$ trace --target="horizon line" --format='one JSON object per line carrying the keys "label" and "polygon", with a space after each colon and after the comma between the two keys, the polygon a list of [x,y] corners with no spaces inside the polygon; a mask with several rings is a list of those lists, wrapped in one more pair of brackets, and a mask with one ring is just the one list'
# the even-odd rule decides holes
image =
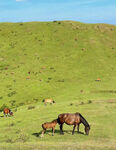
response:
{"label": "horizon line", "polygon": [[91,23],[87,22],[84,22],[72,20],[51,20],[49,21],[14,21],[6,22],[8,21],[2,22],[0,20],[0,24],[3,23],[15,23],[13,24],[18,23],[26,23],[39,22],[57,22],[61,21],[62,22],[67,22],[65,21],[69,22],[68,21],[81,23],[84,24],[101,24],[112,25],[116,26],[116,24],[111,24],[113,23],[109,24],[111,23],[98,22],[93,23],[89,22]]}

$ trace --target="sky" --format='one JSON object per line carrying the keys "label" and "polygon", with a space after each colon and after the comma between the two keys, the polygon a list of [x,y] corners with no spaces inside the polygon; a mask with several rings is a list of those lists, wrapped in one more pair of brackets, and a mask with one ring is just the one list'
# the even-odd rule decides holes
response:
{"label": "sky", "polygon": [[116,26],[116,0],[0,0],[0,22],[22,22],[41,21],[45,21],[64,20],[69,20],[78,21],[86,23],[100,23],[115,24]]}

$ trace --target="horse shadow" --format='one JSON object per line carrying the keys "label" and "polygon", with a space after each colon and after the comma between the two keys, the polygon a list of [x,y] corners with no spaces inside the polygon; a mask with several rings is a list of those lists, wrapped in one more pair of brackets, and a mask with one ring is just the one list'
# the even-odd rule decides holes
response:
{"label": "horse shadow", "polygon": [[40,137],[40,136],[42,132],[38,132],[40,133],[34,133],[31,135],[37,136],[35,137]]}
{"label": "horse shadow", "polygon": [[5,116],[1,115],[0,118],[1,116],[1,118]]}
{"label": "horse shadow", "polygon": [[76,133],[80,134],[84,135],[84,132],[83,132],[80,131]]}
{"label": "horse shadow", "polygon": [[[37,133],[32,133],[33,136],[40,137],[42,133],[42,131],[41,131]],[[47,135],[52,136],[52,130],[48,130],[44,133]],[[68,134],[72,134],[72,130],[64,130],[64,135],[65,133]],[[56,129],[54,134],[56,134],[63,135],[61,134],[60,134],[60,130],[58,130]],[[76,133],[84,135],[84,133],[83,132],[79,132],[75,131],[75,134],[78,134]]]}
{"label": "horse shadow", "polygon": [[[40,137],[42,133],[42,131],[41,131],[37,133],[33,133],[31,134],[37,137]],[[44,134],[51,136],[52,136],[52,130],[47,130]],[[60,131],[59,130],[55,130],[55,134],[58,134],[59,133],[60,135]]]}
{"label": "horse shadow", "polygon": [[1,115],[0,118],[4,118],[2,117],[7,118],[8,117],[8,118],[13,116],[8,116]]}

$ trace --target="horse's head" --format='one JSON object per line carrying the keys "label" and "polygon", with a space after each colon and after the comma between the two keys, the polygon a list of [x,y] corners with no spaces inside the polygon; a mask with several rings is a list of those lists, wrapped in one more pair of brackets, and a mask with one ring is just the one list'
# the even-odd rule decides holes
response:
{"label": "horse's head", "polygon": [[89,135],[90,126],[86,126],[85,129],[86,136],[87,135]]}
{"label": "horse's head", "polygon": [[10,110],[10,115],[13,116],[13,112],[11,111]]}

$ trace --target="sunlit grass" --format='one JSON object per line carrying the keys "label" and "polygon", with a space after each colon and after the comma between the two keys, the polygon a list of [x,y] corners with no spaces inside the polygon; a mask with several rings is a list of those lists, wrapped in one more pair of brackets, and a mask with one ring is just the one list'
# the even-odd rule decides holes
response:
{"label": "sunlit grass", "polygon": [[[69,150],[78,149],[96,150],[100,149],[107,150],[111,149],[114,150],[116,146],[115,118],[116,114],[116,60],[116,26],[101,24],[96,24],[94,25],[68,21],[61,22],[49,22],[17,23],[0,23],[0,111],[5,107],[8,107],[12,109],[14,113],[14,117],[4,118],[2,111],[0,117],[0,127],[1,131],[0,136],[0,150],[11,149],[55,149],[65,149]],[[42,130],[41,125],[42,123],[56,119],[59,114],[65,112],[71,112],[69,113],[80,112],[87,120],[91,126],[90,135],[88,136],[75,133],[72,137],[71,131],[73,127],[65,125],[64,126],[65,135],[60,135],[58,124],[53,138],[50,130],[45,134],[43,138],[39,138]],[[52,98],[55,100],[56,104],[45,106],[41,101],[45,98]],[[84,128],[82,124],[80,130],[84,133]]]}

